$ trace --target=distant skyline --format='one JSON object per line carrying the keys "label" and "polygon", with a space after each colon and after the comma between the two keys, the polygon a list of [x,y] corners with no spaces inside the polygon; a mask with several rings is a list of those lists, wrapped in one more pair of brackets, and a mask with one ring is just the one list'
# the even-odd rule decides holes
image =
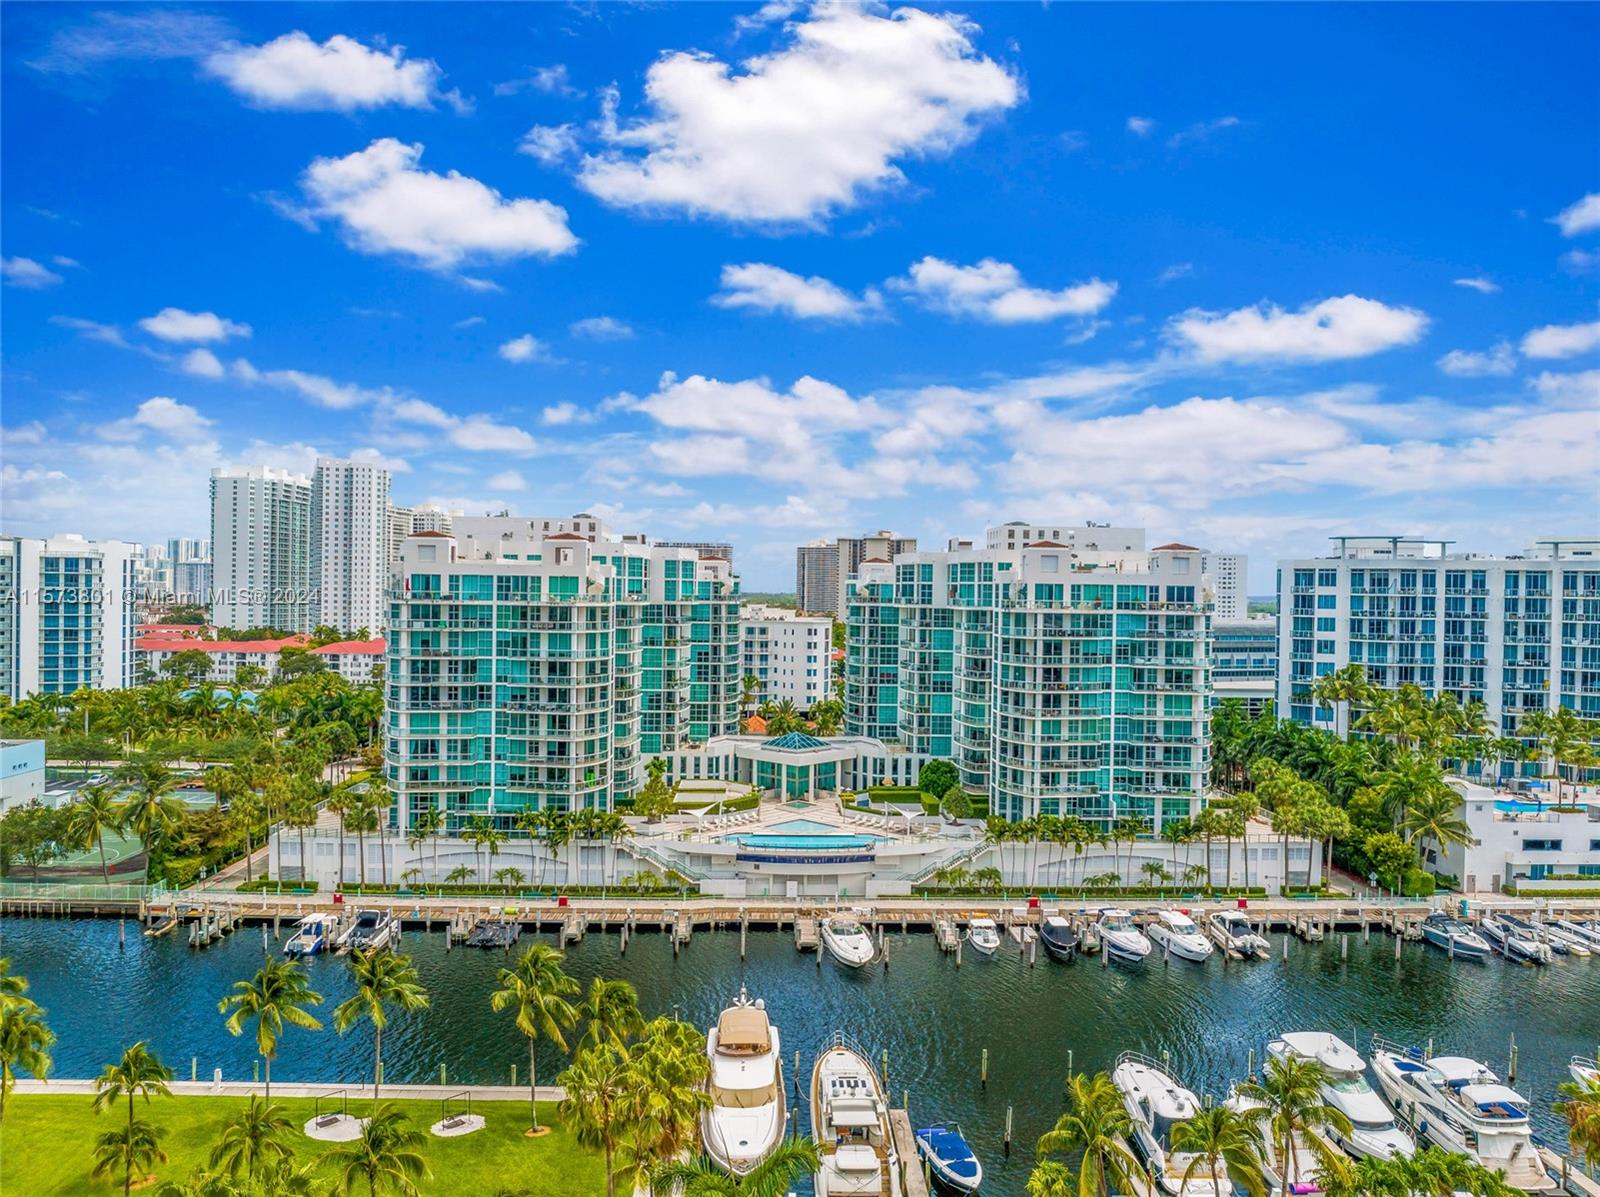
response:
{"label": "distant skyline", "polygon": [[887,527],[933,546],[1011,518],[1146,526],[1154,536],[1250,554],[1249,591],[1268,594],[1277,558],[1322,553],[1337,532],[1420,534],[1486,552],[1514,552],[1540,536],[1600,533],[1600,99],[1593,84],[1596,5],[974,5],[856,8],[772,2],[756,5],[6,5],[0,11],[4,345],[0,532],[152,540],[207,536],[210,468],[253,462],[310,472],[317,453],[387,463],[396,502],[547,515],[586,510],[659,539],[729,541],[749,589],[791,591],[797,543]]}

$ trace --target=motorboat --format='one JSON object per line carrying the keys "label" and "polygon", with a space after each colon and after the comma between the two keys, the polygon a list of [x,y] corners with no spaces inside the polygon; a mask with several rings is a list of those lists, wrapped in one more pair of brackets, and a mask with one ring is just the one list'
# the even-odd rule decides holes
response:
{"label": "motorboat", "polygon": [[1552,925],[1560,928],[1569,935],[1584,942],[1591,952],[1600,951],[1600,924],[1585,922],[1573,919],[1553,920]]}
{"label": "motorboat", "polygon": [[1127,912],[1115,909],[1105,909],[1096,926],[1103,949],[1111,959],[1129,963],[1138,963],[1143,961],[1151,952],[1151,942],[1139,928]]}
{"label": "motorboat", "polygon": [[974,950],[986,956],[993,955],[1000,945],[1000,938],[995,921],[987,917],[973,918],[969,923],[967,934],[968,941]]}
{"label": "motorboat", "polygon": [[1546,964],[1550,962],[1552,954],[1548,945],[1544,943],[1530,927],[1525,931],[1519,927],[1507,916],[1496,914],[1486,914],[1480,924],[1481,933],[1496,949],[1509,960],[1522,961],[1537,964]]}
{"label": "motorboat", "polygon": [[1324,1191],[1317,1174],[1324,1168],[1323,1158],[1335,1152],[1331,1145],[1322,1140],[1318,1130],[1296,1130],[1290,1137],[1287,1150],[1283,1141],[1273,1129],[1265,1104],[1233,1086],[1225,1103],[1260,1131],[1260,1159],[1268,1197],[1291,1197],[1295,1195],[1320,1193]]}
{"label": "motorboat", "polygon": [[780,1037],[761,1000],[752,1001],[742,986],[737,997],[708,1031],[706,1051],[710,1066],[706,1083],[709,1102],[701,1116],[702,1139],[707,1153],[720,1167],[736,1176],[747,1175],[779,1145],[788,1125]]}
{"label": "motorboat", "polygon": [[1576,957],[1588,957],[1600,948],[1591,945],[1587,939],[1573,931],[1560,921],[1548,921],[1540,924],[1540,930],[1553,950]]}
{"label": "motorboat", "polygon": [[1081,947],[1081,937],[1068,920],[1060,915],[1050,915],[1045,918],[1039,928],[1041,942],[1049,956],[1063,962],[1070,962],[1076,959]]}
{"label": "motorboat", "polygon": [[848,1197],[852,1195],[902,1197],[899,1161],[890,1126],[887,1097],[866,1052],[838,1032],[819,1049],[813,1071],[810,1099],[811,1126],[820,1155],[820,1166],[815,1176],[815,1197]]}
{"label": "motorboat", "polygon": [[1524,1192],[1539,1193],[1558,1191],[1558,1183],[1550,1176],[1533,1143],[1526,1098],[1504,1084],[1486,1065],[1466,1057],[1436,1056],[1424,1059],[1421,1052],[1375,1039],[1372,1066],[1383,1091],[1402,1118],[1418,1128],[1420,1135],[1446,1151],[1465,1155],[1492,1171],[1501,1172],[1507,1185]]}
{"label": "motorboat", "polygon": [[1569,1071],[1576,1082],[1580,1085],[1600,1085],[1600,1062],[1593,1058],[1573,1056],[1569,1062]]}
{"label": "motorboat", "polygon": [[1271,954],[1270,944],[1264,936],[1256,932],[1243,912],[1238,909],[1213,911],[1207,918],[1213,937],[1225,952],[1234,953],[1245,958],[1269,959]]}
{"label": "motorboat", "polygon": [[1425,941],[1447,952],[1454,958],[1469,960],[1485,960],[1491,955],[1492,949],[1490,943],[1476,932],[1469,924],[1442,911],[1438,911],[1426,916],[1421,925],[1421,932]]}
{"label": "motorboat", "polygon": [[1167,955],[1195,962],[1204,962],[1214,953],[1214,946],[1188,914],[1179,909],[1156,911],[1156,921],[1149,925],[1146,934],[1153,945]]}
{"label": "motorboat", "polygon": [[340,951],[375,951],[391,947],[400,935],[400,925],[391,912],[380,910],[361,910],[339,941]]}
{"label": "motorboat", "polygon": [[1354,1158],[1370,1157],[1385,1160],[1411,1157],[1416,1150],[1412,1137],[1399,1127],[1391,1108],[1366,1080],[1366,1063],[1359,1053],[1338,1036],[1323,1032],[1288,1032],[1268,1043],[1267,1055],[1279,1059],[1299,1058],[1320,1064],[1323,1073],[1322,1096],[1325,1102],[1345,1115],[1352,1127],[1347,1135],[1330,1125],[1321,1128],[1323,1135]]}
{"label": "motorboat", "polygon": [[1544,927],[1518,915],[1507,912],[1501,912],[1496,916],[1501,923],[1524,938],[1530,939],[1545,946],[1551,955],[1568,955],[1567,944],[1553,941]]}
{"label": "motorboat", "polygon": [[1215,1175],[1203,1159],[1197,1160],[1193,1154],[1172,1151],[1171,1138],[1172,1127],[1196,1116],[1201,1108],[1193,1092],[1180,1085],[1160,1064],[1138,1053],[1128,1052],[1118,1058],[1111,1077],[1132,1123],[1134,1146],[1161,1192],[1178,1197],[1230,1197],[1234,1190],[1223,1162]]}
{"label": "motorboat", "polygon": [[297,920],[292,933],[283,945],[283,954],[292,958],[311,956],[329,950],[337,935],[339,923],[337,916],[327,913],[311,913]]}
{"label": "motorboat", "polygon": [[851,968],[863,967],[875,958],[876,952],[871,936],[860,922],[850,915],[836,914],[822,920],[820,928],[821,939],[828,952],[840,963]]}
{"label": "motorboat", "polygon": [[957,1124],[947,1123],[917,1130],[914,1135],[919,1156],[926,1161],[935,1182],[953,1192],[967,1194],[976,1192],[981,1184],[984,1171]]}

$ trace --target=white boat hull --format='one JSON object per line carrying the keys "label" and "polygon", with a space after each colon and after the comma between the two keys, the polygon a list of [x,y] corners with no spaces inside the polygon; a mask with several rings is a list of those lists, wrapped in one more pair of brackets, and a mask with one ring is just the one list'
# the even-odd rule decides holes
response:
{"label": "white boat hull", "polygon": [[829,954],[840,964],[850,968],[861,968],[872,962],[876,954],[870,938],[865,936],[837,936],[824,927],[821,935],[822,941]]}

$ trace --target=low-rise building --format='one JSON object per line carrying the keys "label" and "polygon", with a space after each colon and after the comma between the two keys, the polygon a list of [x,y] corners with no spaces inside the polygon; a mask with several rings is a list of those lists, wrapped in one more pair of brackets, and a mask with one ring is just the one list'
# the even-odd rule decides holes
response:
{"label": "low-rise building", "polygon": [[45,744],[43,740],[32,739],[28,740],[0,740],[0,815],[31,802],[42,800],[45,788]]}
{"label": "low-rise building", "polygon": [[826,616],[804,615],[791,609],[746,603],[740,610],[741,677],[755,677],[761,683],[755,694],[758,702],[788,700],[803,711],[831,697],[832,619]]}
{"label": "low-rise building", "polygon": [[197,651],[206,654],[211,663],[210,671],[203,680],[216,683],[231,684],[237,680],[240,668],[250,666],[263,670],[263,677],[269,678],[276,674],[281,651],[286,647],[307,648],[310,639],[303,634],[277,639],[247,640],[202,640],[189,635],[160,632],[141,636],[134,645],[142,677],[157,678],[163,676],[166,663],[180,653]]}
{"label": "low-rise building", "polygon": [[1424,860],[1433,871],[1455,877],[1463,893],[1506,892],[1508,887],[1525,896],[1537,896],[1541,889],[1592,889],[1600,895],[1600,796],[1591,788],[1567,787],[1561,803],[1556,805],[1553,793],[1538,791],[1511,792],[1453,778],[1450,783],[1462,793],[1464,818],[1474,841],[1467,845],[1424,845]]}
{"label": "low-rise building", "polygon": [[353,684],[371,683],[374,679],[374,670],[383,665],[386,649],[386,641],[380,637],[376,639],[342,641],[319,646],[311,650],[312,654],[325,660],[332,671],[336,672]]}

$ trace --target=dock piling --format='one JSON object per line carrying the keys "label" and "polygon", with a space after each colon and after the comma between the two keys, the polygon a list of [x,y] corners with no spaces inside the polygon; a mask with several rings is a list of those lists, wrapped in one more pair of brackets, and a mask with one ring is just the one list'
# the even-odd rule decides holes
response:
{"label": "dock piling", "polygon": [[980,1075],[980,1089],[986,1091],[988,1076],[988,1067],[989,1053],[986,1047],[981,1050]]}
{"label": "dock piling", "polygon": [[1007,1105],[1003,1146],[1005,1156],[1009,1157],[1013,1130],[1013,1106]]}

